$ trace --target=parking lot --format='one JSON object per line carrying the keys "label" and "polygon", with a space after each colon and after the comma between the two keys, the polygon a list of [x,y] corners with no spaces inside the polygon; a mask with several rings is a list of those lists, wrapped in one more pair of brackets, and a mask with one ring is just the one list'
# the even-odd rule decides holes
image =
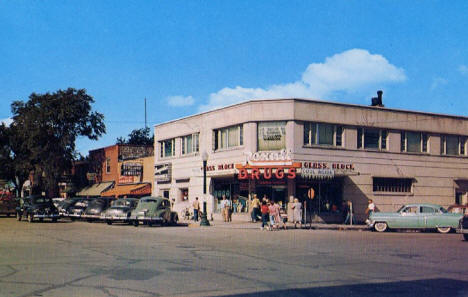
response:
{"label": "parking lot", "polygon": [[18,222],[13,218],[2,218],[0,220],[0,296],[194,296],[307,296],[311,295],[318,296],[468,296],[468,262],[466,256],[468,242],[462,241],[460,234],[449,234],[406,232],[379,233],[362,231],[305,230],[260,231],[254,224],[232,224],[216,223],[210,227],[135,227],[126,225],[64,221],[37,223]]}

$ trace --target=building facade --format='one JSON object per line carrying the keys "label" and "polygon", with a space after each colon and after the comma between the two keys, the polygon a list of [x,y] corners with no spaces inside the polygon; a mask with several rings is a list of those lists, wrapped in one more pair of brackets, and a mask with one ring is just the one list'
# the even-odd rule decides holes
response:
{"label": "building facade", "polygon": [[[305,203],[310,219],[328,222],[339,222],[343,216],[339,211],[346,200],[352,201],[357,220],[364,221],[368,199],[372,199],[381,211],[394,211],[404,203],[417,202],[437,203],[446,206],[456,203],[466,205],[468,188],[468,118],[464,117],[390,109],[380,106],[365,106],[296,99],[279,99],[275,100],[255,100],[161,124],[155,126],[155,171],[153,195],[159,195],[171,198],[177,211],[190,206],[195,197],[207,202],[208,214],[220,213],[220,201],[223,196],[232,201],[235,213],[247,212],[252,194],[279,201],[285,206],[294,196]],[[202,151],[208,153],[207,176],[208,194],[203,195]]]}

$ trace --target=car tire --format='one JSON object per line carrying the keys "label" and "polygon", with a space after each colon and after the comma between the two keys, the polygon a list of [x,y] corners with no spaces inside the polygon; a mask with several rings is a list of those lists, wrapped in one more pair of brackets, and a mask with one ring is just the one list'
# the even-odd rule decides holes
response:
{"label": "car tire", "polygon": [[29,223],[33,223],[34,221],[33,215],[31,214],[27,214],[27,219]]}
{"label": "car tire", "polygon": [[153,224],[152,222],[148,222],[147,224],[150,228],[151,226],[152,228]]}
{"label": "car tire", "polygon": [[57,218],[52,218],[52,222],[55,223],[57,222]]}
{"label": "car tire", "polygon": [[77,220],[73,217],[69,218],[72,220],[70,221],[74,221]]}
{"label": "car tire", "polygon": [[440,233],[445,234],[449,233],[451,231],[451,227],[437,227],[437,231]]}
{"label": "car tire", "polygon": [[112,225],[112,221],[108,220],[105,222],[109,225]]}
{"label": "car tire", "polygon": [[17,221],[21,221],[22,217],[21,213],[17,212],[16,215],[16,219]]}
{"label": "car tire", "polygon": [[375,231],[380,232],[385,232],[388,228],[388,227],[387,223],[383,222],[376,222],[374,225],[374,227]]}
{"label": "car tire", "polygon": [[137,221],[136,219],[134,222],[133,220],[133,225],[136,227],[138,227],[139,223],[138,219]]}
{"label": "car tire", "polygon": [[463,234],[463,237],[465,241],[468,241],[468,234]]}

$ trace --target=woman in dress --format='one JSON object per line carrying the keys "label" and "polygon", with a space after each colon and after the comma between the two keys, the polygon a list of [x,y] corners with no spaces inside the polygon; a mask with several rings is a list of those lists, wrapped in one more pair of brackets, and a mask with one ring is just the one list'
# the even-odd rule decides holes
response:
{"label": "woman in dress", "polygon": [[294,227],[297,228],[297,223],[301,224],[300,225],[300,228],[302,228],[302,206],[298,199],[296,198],[295,197],[294,202],[292,207],[293,209],[293,219]]}

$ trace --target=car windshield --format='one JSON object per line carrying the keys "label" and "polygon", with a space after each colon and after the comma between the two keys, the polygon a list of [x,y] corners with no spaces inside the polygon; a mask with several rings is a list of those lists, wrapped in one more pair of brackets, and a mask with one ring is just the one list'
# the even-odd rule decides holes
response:
{"label": "car windshield", "polygon": [[113,202],[113,207],[124,207],[131,206],[131,201],[127,200],[118,200]]}
{"label": "car windshield", "polygon": [[404,205],[400,207],[397,211],[398,212],[400,212],[405,208],[407,207]]}
{"label": "car windshield", "polygon": [[45,203],[49,203],[52,201],[50,200],[52,199],[43,197],[40,197],[36,198],[32,201],[34,201],[34,203],[40,204]]}
{"label": "car windshield", "polygon": [[441,207],[440,206],[439,211],[442,213],[447,213],[448,212],[445,208]]}
{"label": "car windshield", "polygon": [[142,200],[142,202],[147,203],[155,203],[158,201],[154,199],[144,199],[146,200]]}

